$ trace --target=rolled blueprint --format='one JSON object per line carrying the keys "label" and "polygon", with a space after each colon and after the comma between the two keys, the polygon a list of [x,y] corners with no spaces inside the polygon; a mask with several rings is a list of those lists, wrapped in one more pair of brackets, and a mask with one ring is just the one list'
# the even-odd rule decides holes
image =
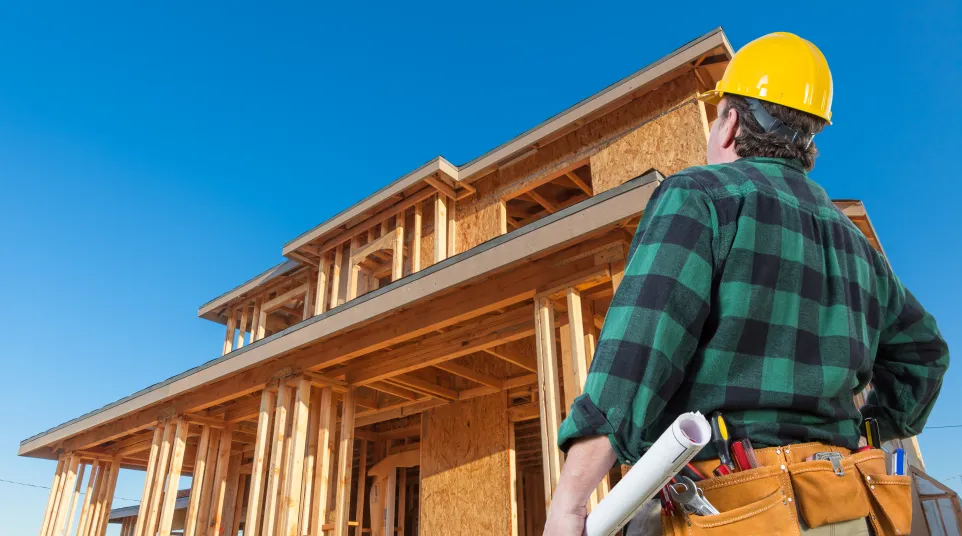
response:
{"label": "rolled blueprint", "polygon": [[710,440],[711,430],[709,423],[699,412],[681,414],[597,506],[589,514],[586,521],[586,536],[612,536],[631,520],[647,501],[651,500]]}

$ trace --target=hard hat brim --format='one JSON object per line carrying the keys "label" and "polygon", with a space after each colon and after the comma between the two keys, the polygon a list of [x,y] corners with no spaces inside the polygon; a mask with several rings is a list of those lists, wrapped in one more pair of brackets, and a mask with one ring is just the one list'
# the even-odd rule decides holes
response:
{"label": "hard hat brim", "polygon": [[723,96],[721,92],[715,89],[702,93],[696,95],[696,98],[700,101],[713,105],[717,106]]}

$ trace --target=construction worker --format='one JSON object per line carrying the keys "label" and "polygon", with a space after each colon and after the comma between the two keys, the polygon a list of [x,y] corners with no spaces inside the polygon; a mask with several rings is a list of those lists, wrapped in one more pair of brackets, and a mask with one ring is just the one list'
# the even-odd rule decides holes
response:
{"label": "construction worker", "polygon": [[[716,89],[698,98],[717,107],[718,117],[710,129],[706,165],[688,168],[666,179],[651,196],[630,248],[624,278],[614,295],[583,390],[560,427],[559,446],[568,455],[548,513],[546,536],[582,535],[589,496],[616,462],[632,465],[683,411],[722,412],[732,438],[749,438],[762,466],[743,477],[726,477],[702,488],[721,513],[715,517],[681,516],[685,534],[868,534],[869,524],[879,533],[887,530],[867,509],[883,499],[865,499],[877,486],[860,480],[866,466],[885,476],[883,451],[853,454],[859,447],[862,416],[852,397],[872,383],[864,412],[875,416],[882,441],[919,435],[939,393],[949,361],[948,349],[933,319],[900,282],[885,259],[809,176],[818,153],[812,138],[830,124],[833,84],[827,61],[815,45],[790,33],[771,33],[747,44],[733,57]],[[635,519],[631,533],[646,534],[673,520],[659,508],[646,519]],[[898,491],[883,513],[904,528],[909,494]],[[710,442],[694,462],[707,470],[720,464],[718,451]],[[837,463],[803,461],[819,451],[835,452]]]}

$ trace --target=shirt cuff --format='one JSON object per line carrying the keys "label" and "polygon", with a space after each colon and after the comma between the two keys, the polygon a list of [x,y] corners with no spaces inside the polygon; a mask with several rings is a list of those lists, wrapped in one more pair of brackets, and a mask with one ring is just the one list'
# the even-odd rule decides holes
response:
{"label": "shirt cuff", "polygon": [[593,403],[588,394],[584,393],[575,399],[567,416],[559,428],[558,445],[561,450],[566,453],[575,440],[586,437],[607,436],[612,447],[620,463],[630,465],[635,462],[626,451],[616,432],[616,426],[608,420],[604,413]]}

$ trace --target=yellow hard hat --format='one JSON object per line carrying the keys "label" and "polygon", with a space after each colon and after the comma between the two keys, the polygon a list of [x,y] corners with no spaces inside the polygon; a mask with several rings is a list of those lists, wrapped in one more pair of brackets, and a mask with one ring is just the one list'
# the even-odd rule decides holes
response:
{"label": "yellow hard hat", "polygon": [[730,61],[721,80],[717,84],[714,90],[699,95],[699,99],[711,104],[717,104],[724,94],[729,93],[771,102],[812,114],[830,122],[832,114],[833,82],[828,64],[823,54],[814,44],[796,35],[785,32],[776,32],[757,38],[741,48]]}

